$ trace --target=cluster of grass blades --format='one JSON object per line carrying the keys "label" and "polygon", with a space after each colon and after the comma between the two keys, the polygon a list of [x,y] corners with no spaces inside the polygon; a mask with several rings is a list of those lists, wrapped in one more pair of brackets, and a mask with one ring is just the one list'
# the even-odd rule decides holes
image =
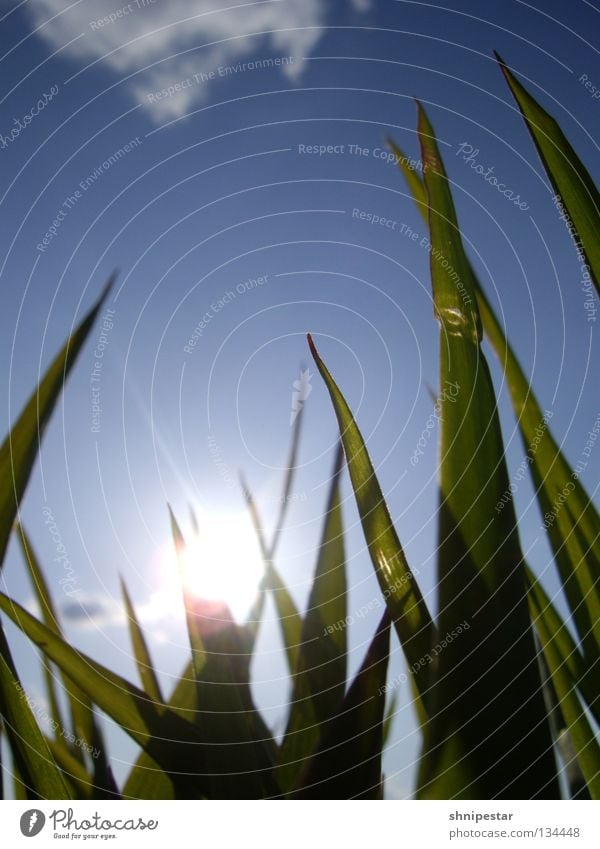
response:
{"label": "cluster of grass blades", "polygon": [[[569,775],[568,795],[600,799],[599,699],[600,611],[600,517],[547,427],[541,428],[542,410],[465,253],[451,192],[432,127],[423,108],[418,105],[418,132],[424,171],[421,179],[394,142],[389,142],[429,232],[432,250],[431,272],[435,313],[440,328],[440,380],[461,387],[451,402],[441,398],[437,583],[439,594],[437,621],[433,618],[401,546],[363,438],[342,393],[309,336],[309,345],[338,419],[340,434],[307,611],[300,613],[276,566],[277,549],[291,490],[303,413],[296,420],[275,535],[268,541],[255,500],[245,482],[241,483],[264,559],[264,576],[247,622],[237,625],[224,605],[218,613],[184,591],[183,602],[192,655],[171,695],[164,697],[129,591],[121,585],[140,685],[133,684],[73,648],[64,637],[40,564],[18,515],[43,431],[111,284],[57,356],[0,449],[0,563],[13,530],[18,536],[42,616],[39,620],[8,596],[0,593],[0,609],[41,650],[53,725],[71,734],[44,734],[29,707],[3,631],[0,626],[0,710],[17,798],[382,798],[382,757],[395,707],[395,696],[386,709],[385,693],[391,629],[395,630],[406,659],[412,696],[423,739],[415,796],[422,799],[561,798],[560,774]],[[530,470],[542,514],[548,512],[569,483],[570,494],[547,531],[570,616],[566,623],[522,554],[513,502],[496,509],[509,485],[495,394],[482,346],[484,333],[502,365],[525,451],[538,433]],[[501,67],[555,189],[580,240],[593,281],[599,281],[599,197],[591,178],[557,125],[500,60]],[[347,591],[339,480],[346,463],[372,564],[387,605],[355,679],[348,683],[346,629],[327,627],[346,620]],[[292,684],[290,707],[282,739],[276,740],[252,701],[250,664],[267,594],[275,603]],[[140,746],[141,753],[121,788],[114,779],[96,711],[104,712]],[[461,627],[461,636],[424,664],[440,636]],[[187,543],[175,516],[170,514],[175,548],[182,557]],[[93,760],[69,741],[76,736],[99,755]],[[56,687],[60,679],[70,714],[65,719]]]}

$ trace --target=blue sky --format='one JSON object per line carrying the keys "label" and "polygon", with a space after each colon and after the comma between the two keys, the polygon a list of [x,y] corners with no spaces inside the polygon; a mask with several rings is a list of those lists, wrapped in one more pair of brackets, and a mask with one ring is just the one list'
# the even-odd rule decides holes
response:
{"label": "blue sky", "polygon": [[[60,579],[49,570],[56,553],[41,510],[51,506],[90,617],[70,616],[69,635],[78,647],[134,677],[123,620],[118,613],[118,575],[122,572],[141,607],[166,687],[187,655],[181,610],[162,609],[159,556],[169,546],[167,500],[185,524],[188,501],[206,516],[244,512],[236,474],[242,468],[268,521],[274,517],[287,444],[294,381],[310,361],[304,335],[309,329],[357,415],[411,564],[434,607],[436,452],[433,440],[414,468],[409,461],[433,408],[427,385],[437,389],[437,327],[432,315],[427,251],[419,245],[424,228],[395,167],[383,158],[386,134],[417,158],[415,96],[427,106],[451,179],[465,242],[544,408],[553,411],[552,428],[574,465],[598,416],[597,387],[590,375],[595,324],[586,310],[576,258],[535,151],[491,53],[496,48],[558,120],[597,181],[599,168],[594,132],[600,107],[585,79],[600,89],[599,53],[589,41],[600,12],[592,2],[447,3],[292,0],[252,3],[162,2],[41,0],[1,6],[2,74],[0,129],[1,264],[4,431],[31,391],[40,372],[113,269],[120,269],[104,340],[97,326],[48,432],[22,515],[61,599]],[[304,437],[288,529],[278,563],[300,605],[306,598],[333,456],[337,426],[324,388],[316,374],[306,404]],[[270,610],[255,668],[257,699],[277,726],[289,687]],[[417,743],[407,691],[402,693],[393,747],[386,756],[389,796],[409,795]],[[378,596],[349,488],[344,480],[351,612]],[[548,568],[549,554],[528,480],[517,491],[523,545],[540,573]],[[510,473],[517,471],[524,454],[492,354]],[[521,210],[479,175],[458,151],[464,145],[528,206]],[[356,669],[377,623],[375,612],[352,625],[350,667]],[[21,601],[32,597],[14,546],[4,571],[7,590]],[[13,630],[10,636],[27,685],[40,691],[37,658]],[[115,771],[122,776],[134,748],[114,731]],[[91,391],[98,341],[104,345],[95,418]],[[600,457],[595,453],[582,477],[590,492],[597,486]],[[394,643],[391,676],[403,669],[398,645]]]}

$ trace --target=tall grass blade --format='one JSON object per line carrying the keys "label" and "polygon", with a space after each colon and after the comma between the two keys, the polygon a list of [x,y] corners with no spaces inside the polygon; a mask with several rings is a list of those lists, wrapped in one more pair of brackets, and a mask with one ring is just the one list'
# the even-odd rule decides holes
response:
{"label": "tall grass blade", "polygon": [[440,326],[441,438],[438,568],[440,644],[435,647],[436,677],[419,778],[420,798],[558,798],[559,792],[526,595],[524,572],[513,504],[498,514],[494,508],[509,484],[493,385],[480,345],[482,332],[473,277],[463,248],[452,198],[431,123],[419,104],[418,125],[429,211],[430,261],[435,314]]}
{"label": "tall grass blade", "polygon": [[[75,737],[83,739],[87,745],[93,749],[98,748],[105,752],[105,745],[94,712],[92,703],[88,697],[71,679],[63,670],[61,674],[71,713],[71,729]],[[17,535],[33,588],[45,625],[59,637],[64,638],[56,609],[50,593],[48,585],[32,544],[23,526],[18,522]],[[73,747],[72,754],[83,762],[83,753],[81,748]],[[52,688],[54,689],[54,679],[51,665],[45,659],[45,666],[51,677]],[[66,727],[60,720],[60,728]]]}
{"label": "tall grass blade", "polygon": [[[568,603],[589,664],[595,665],[600,659],[600,517],[580,480],[582,462],[575,470],[569,465],[552,435],[550,427],[551,411],[543,411],[520,364],[468,259],[484,331],[505,372],[509,393],[518,424],[525,452],[525,460],[535,485],[540,508]],[[400,169],[409,183],[417,207],[427,220],[426,207],[422,206],[425,189],[421,179],[408,166],[409,158],[391,141],[390,148],[395,152]],[[501,496],[494,510],[500,514],[513,497],[508,488]],[[597,677],[590,684],[600,698],[600,682]]]}
{"label": "tall grass blade", "polygon": [[408,565],[386,504],[364,441],[346,401],[320,356],[310,334],[308,340],[316,364],[329,392],[338,421],[341,438],[364,533],[372,563],[419,693],[426,704],[429,670],[421,661],[432,645],[434,629],[432,620],[415,578]]}
{"label": "tall grass blade", "polygon": [[496,58],[528,128],[555,193],[554,203],[569,228],[585,259],[588,272],[587,280],[580,281],[589,285],[591,278],[600,296],[600,194],[593,180],[556,121],[532,96],[509,69],[497,53]]}

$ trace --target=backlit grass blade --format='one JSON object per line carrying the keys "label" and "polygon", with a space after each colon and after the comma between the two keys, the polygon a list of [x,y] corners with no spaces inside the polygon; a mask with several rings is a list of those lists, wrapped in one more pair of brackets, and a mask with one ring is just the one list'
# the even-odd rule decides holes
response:
{"label": "backlit grass blade", "polygon": [[[518,421],[527,463],[536,489],[540,508],[567,600],[586,656],[590,664],[600,659],[600,518],[579,478],[579,472],[571,467],[562,454],[550,430],[551,412],[542,410],[481,288],[479,288],[478,298],[487,336],[505,369],[509,393]],[[498,509],[505,510],[500,501]]]}
{"label": "backlit grass blade", "polygon": [[299,772],[318,744],[321,727],[335,714],[345,694],[347,641],[346,634],[346,580],[344,536],[339,483],[343,460],[341,444],[336,455],[318,558],[297,654],[297,665],[292,678],[292,699],[286,731],[280,748],[277,775],[280,788],[285,791],[292,788]]}
{"label": "backlit grass blade", "polygon": [[425,223],[428,223],[428,208],[427,195],[423,180],[414,168],[409,167],[411,160],[398,146],[394,140],[388,137],[386,140],[386,144],[395,157],[396,163],[404,176],[416,205]]}
{"label": "backlit grass blade", "polygon": [[558,212],[564,219],[585,260],[582,263],[582,272],[587,266],[587,278],[580,281],[582,285],[591,287],[591,281],[596,286],[596,293],[600,295],[600,194],[589,173],[579,158],[555,119],[535,100],[496,53],[497,60],[529,130],[556,195],[553,200]]}
{"label": "backlit grass blade", "polygon": [[274,551],[273,547],[267,544],[263,527],[256,503],[245,481],[241,477],[241,484],[261,551],[265,572],[259,591],[259,596],[248,622],[257,621],[258,611],[262,609],[265,591],[271,591],[277,612],[288,665],[291,675],[296,668],[298,647],[301,639],[302,618],[298,612],[296,605],[283,579],[273,561]]}
{"label": "backlit grass blade", "polygon": [[95,305],[88,313],[51,364],[0,448],[0,570],[3,563],[8,540],[17,511],[27,485],[43,434],[68,375],[75,362],[80,351],[109,292],[113,282],[111,278]]}
{"label": "backlit grass blade", "polygon": [[[75,738],[82,738],[90,748],[105,752],[106,748],[90,699],[71,679],[63,670],[61,674],[71,713],[71,729]],[[57,613],[48,585],[32,544],[23,526],[19,523],[17,527],[17,534],[23,555],[43,620],[46,626],[58,636],[64,638]],[[73,747],[72,754],[80,760],[84,760],[81,748]],[[47,660],[44,661],[51,677],[52,688],[54,688],[53,674]],[[61,720],[60,727],[65,728]]]}
{"label": "backlit grass blade", "polygon": [[430,262],[435,314],[440,326],[440,385],[457,387],[455,393],[442,392],[440,416],[441,443],[438,566],[439,610],[438,626],[439,644],[435,648],[436,676],[419,777],[420,798],[517,798],[560,797],[527,602],[523,564],[513,506],[497,513],[494,508],[509,484],[494,390],[487,363],[481,350],[481,326],[473,277],[463,248],[452,197],[431,124],[419,104],[418,128],[429,208]]}
{"label": "backlit grass blade", "polygon": [[415,677],[417,688],[422,698],[426,701],[428,684],[428,666],[421,663],[433,641],[434,626],[421,592],[407,562],[386,504],[364,441],[346,401],[320,356],[310,334],[308,339],[312,354],[329,392],[338,422],[344,451],[370,557],[408,663]]}
{"label": "backlit grass blade", "polygon": [[121,577],[121,590],[125,605],[133,651],[141,682],[145,691],[152,700],[159,703],[164,702],[156,673],[151,659],[146,640],[124,581]]}
{"label": "backlit grass blade", "polygon": [[0,714],[3,720],[6,734],[21,781],[26,788],[29,798],[56,799],[70,799],[71,795],[59,769],[54,761],[44,737],[40,730],[14,669],[7,659],[7,653],[3,647],[4,638],[3,633],[0,637]]}
{"label": "backlit grass blade", "polygon": [[559,701],[561,712],[567,724],[567,729],[577,754],[577,760],[592,799],[600,799],[600,747],[577,693],[577,683],[572,677],[567,659],[563,657],[562,647],[548,627],[547,621],[538,607],[536,596],[530,595],[535,615],[534,621]]}
{"label": "backlit grass blade", "polygon": [[382,782],[381,763],[385,701],[385,684],[389,659],[390,613],[387,609],[361,667],[349,689],[337,713],[324,727],[318,749],[307,765],[297,786],[295,797],[307,799],[379,799],[382,795]]}
{"label": "backlit grass blade", "polygon": [[202,778],[204,762],[202,747],[193,725],[185,721],[166,708],[151,701],[146,694],[120,676],[78,651],[36,619],[21,606],[3,594],[0,594],[0,608],[26,635],[35,644],[81,688],[95,704],[110,717],[165,770],[172,773],[177,780],[196,788],[203,786]]}
{"label": "backlit grass blade", "polygon": [[[508,341],[478,278],[469,263],[484,331],[503,368],[524,447],[526,462],[536,488],[540,508],[572,615],[589,664],[596,664],[600,657],[600,518],[579,478],[582,468],[573,469],[565,459],[552,435],[550,426],[552,411],[543,411]],[[422,204],[425,188],[420,178],[405,164],[411,160],[394,144],[393,149],[402,172],[407,179],[418,209],[426,218],[426,208]],[[507,489],[494,509],[500,513],[513,498]],[[597,677],[589,686],[595,688],[596,697],[600,696],[600,682]],[[591,452],[591,443],[584,446],[584,452]]]}
{"label": "backlit grass blade", "polygon": [[[204,647],[200,631],[201,621],[194,611],[194,599],[188,589],[186,581],[184,562],[186,554],[186,545],[184,537],[172,511],[169,505],[169,513],[172,533],[176,552],[180,568],[181,580],[186,621],[194,671],[196,680],[200,682],[205,659]],[[198,564],[198,568],[207,568],[207,564]]]}
{"label": "backlit grass blade", "polygon": [[184,598],[197,694],[195,725],[198,734],[203,743],[203,753],[210,779],[211,798],[262,798],[275,795],[278,789],[273,775],[275,745],[271,735],[253,703],[249,683],[249,662],[245,632],[236,625],[226,605],[219,602],[214,603],[194,596],[186,585],[186,568],[211,569],[211,563],[187,564],[185,541],[172,512],[171,520],[176,547],[181,566]]}

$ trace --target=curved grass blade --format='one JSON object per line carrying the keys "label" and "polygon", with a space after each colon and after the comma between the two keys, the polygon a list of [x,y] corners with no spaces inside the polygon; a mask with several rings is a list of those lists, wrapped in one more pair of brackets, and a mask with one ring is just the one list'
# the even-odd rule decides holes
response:
{"label": "curved grass blade", "polygon": [[205,786],[204,757],[200,740],[192,724],[183,720],[171,711],[151,701],[146,694],[115,673],[76,650],[10,598],[0,593],[0,609],[9,616],[34,644],[41,648],[45,655],[70,676],[95,704],[110,717],[165,770],[170,773],[179,786],[188,786],[196,790]]}
{"label": "curved grass blade", "polygon": [[[469,265],[484,331],[503,368],[525,451],[525,458],[532,477],[564,590],[589,665],[595,665],[600,659],[600,517],[579,478],[579,472],[571,468],[553,437],[549,425],[551,411],[543,412],[478,278],[469,261]],[[425,191],[422,180],[405,164],[410,160],[392,143],[401,171],[409,181],[417,207],[428,223],[426,208],[422,203]],[[511,500],[510,490],[505,491],[495,508],[496,512],[504,511],[507,499]],[[589,684],[597,700],[600,696],[600,682],[597,675]],[[562,505],[565,492],[567,501]]]}
{"label": "curved grass blade", "polygon": [[561,712],[567,724],[567,729],[577,754],[577,760],[592,799],[600,799],[600,748],[594,732],[591,727],[577,693],[577,683],[571,676],[567,658],[563,657],[562,648],[555,636],[548,628],[547,622],[537,604],[537,598],[533,593],[530,597],[534,613],[534,621],[559,701]]}
{"label": "curved grass blade", "polygon": [[30,398],[0,449],[0,571],[2,566],[12,526],[31,473],[45,429],[68,376],[103,304],[113,284],[113,275],[103,290],[98,300],[52,362],[38,386]]}
{"label": "curved grass blade", "polygon": [[578,249],[585,258],[590,277],[596,288],[596,292],[600,297],[600,194],[589,173],[579,158],[555,119],[534,99],[509,69],[499,55],[495,54],[504,76],[521,112],[555,192],[554,203],[569,228]]}
{"label": "curved grass blade", "polygon": [[60,771],[53,758],[43,735],[39,728],[14,669],[7,659],[3,644],[3,634],[0,638],[0,714],[3,720],[5,730],[13,755],[14,765],[19,774],[19,779],[26,789],[28,798],[57,799],[70,799],[71,795]]}
{"label": "curved grass blade", "polygon": [[436,651],[436,675],[419,774],[420,798],[558,798],[559,790],[526,596],[524,572],[513,504],[499,514],[494,509],[509,483],[494,390],[487,363],[480,347],[482,333],[473,277],[462,244],[452,197],[431,124],[419,103],[418,126],[429,212],[430,261],[435,313],[440,325],[440,385],[458,388],[455,393],[443,392],[441,402],[440,504],[438,557],[439,617],[440,651]]}
{"label": "curved grass blade", "polygon": [[404,652],[414,677],[418,692],[426,705],[429,668],[421,662],[432,646],[434,629],[432,620],[417,583],[408,565],[386,504],[364,441],[346,401],[320,356],[309,333],[308,339],[312,354],[329,392],[338,421],[344,451],[370,557]]}
{"label": "curved grass blade", "polygon": [[280,789],[286,792],[294,786],[299,772],[319,742],[321,727],[334,716],[345,694],[347,645],[346,632],[346,580],[344,534],[340,495],[340,478],[343,460],[343,453],[341,443],[336,455],[318,558],[297,654],[297,663],[292,679],[292,699],[286,731],[279,751],[277,777]]}
{"label": "curved grass blade", "polygon": [[162,693],[150,655],[146,641],[125,583],[121,576],[120,580],[122,595],[124,600],[133,650],[141,682],[145,691],[154,702],[163,703]]}
{"label": "curved grass blade", "polygon": [[[105,764],[106,746],[90,699],[63,670],[61,674],[71,713],[71,728],[74,737],[83,739],[91,751],[98,751],[102,754],[95,763],[97,783],[101,786],[104,782],[102,770]],[[23,526],[18,522],[17,534],[33,587],[45,625],[60,638],[64,638],[56,610],[42,569],[31,542]],[[82,748],[72,747],[71,754],[83,762],[84,758]],[[54,689],[54,679],[50,664],[44,658],[44,665],[51,677],[52,688]],[[66,727],[59,718],[59,728]]]}
{"label": "curved grass blade", "polygon": [[386,610],[364,660],[336,715],[325,724],[318,749],[306,766],[294,794],[295,798],[312,799],[380,799],[382,795],[382,782],[381,759],[382,755],[386,681],[389,655],[390,613]]}

